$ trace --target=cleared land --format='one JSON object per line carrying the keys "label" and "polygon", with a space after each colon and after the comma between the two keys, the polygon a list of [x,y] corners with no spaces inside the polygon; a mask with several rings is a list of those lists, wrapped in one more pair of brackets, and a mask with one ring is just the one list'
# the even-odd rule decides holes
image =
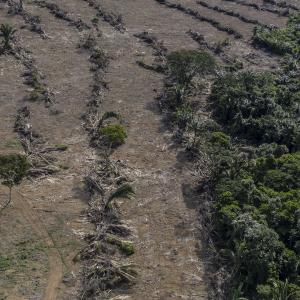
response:
{"label": "cleared land", "polygon": [[[0,299],[75,299],[89,296],[82,294],[82,275],[87,263],[73,258],[88,244],[82,237],[95,229],[85,213],[91,205],[91,195],[86,186],[86,177],[104,155],[91,144],[91,133],[87,129],[83,115],[95,108],[99,115],[112,111],[121,114],[127,133],[126,143],[117,148],[110,157],[112,161],[121,165],[120,172],[133,187],[136,193],[134,199],[118,201],[122,224],[131,228],[131,234],[126,238],[135,245],[133,255],[114,254],[116,260],[136,266],[137,275],[132,288],[121,285],[106,295],[109,299],[208,299],[211,271],[204,256],[206,244],[202,244],[198,201],[201,172],[208,166],[195,163],[174,137],[170,124],[162,113],[157,99],[164,88],[165,74],[142,67],[137,61],[150,65],[157,63],[156,49],[136,36],[142,32],[149,32],[164,45],[166,53],[184,49],[194,50],[203,49],[212,54],[220,65],[242,63],[245,69],[258,71],[279,69],[278,56],[253,45],[251,40],[255,25],[284,27],[289,16],[280,12],[284,9],[268,3],[268,9],[260,9],[266,4],[261,0],[252,1],[258,7],[252,7],[238,1],[213,0],[209,1],[183,0],[123,0],[24,0],[23,12],[8,13],[18,1],[1,0],[0,5],[0,24],[8,23],[17,29],[13,43],[26,52],[26,59],[18,59],[11,54],[0,55],[0,154],[24,152],[14,125],[18,111],[26,105],[31,116],[26,122],[39,139],[39,149],[46,149],[59,145],[67,146],[65,150],[51,152],[50,166],[55,165],[55,172],[35,174],[13,190],[13,203],[0,215]],[[97,44],[108,56],[109,64],[103,70],[90,58],[91,51],[78,46],[89,35],[94,35]],[[28,101],[36,88],[25,82],[24,73],[28,72],[28,58],[38,73],[43,88],[42,101]],[[220,54],[214,49],[225,40],[226,45]],[[300,6],[297,1],[286,1],[294,6],[293,13]],[[1,199],[6,197],[7,189],[1,185]],[[205,95],[198,100],[205,105]],[[91,99],[99,102],[93,107]],[[204,116],[210,114],[202,110]]]}

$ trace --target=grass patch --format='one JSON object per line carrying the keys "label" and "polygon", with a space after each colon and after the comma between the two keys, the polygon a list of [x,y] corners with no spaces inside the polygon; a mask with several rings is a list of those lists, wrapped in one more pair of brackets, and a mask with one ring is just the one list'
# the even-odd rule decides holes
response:
{"label": "grass patch", "polygon": [[7,269],[11,266],[11,262],[10,259],[5,256],[0,255],[0,271],[5,271]]}
{"label": "grass patch", "polygon": [[19,139],[15,138],[16,139],[11,139],[7,141],[6,142],[4,145],[6,148],[15,149],[22,149],[23,147]]}

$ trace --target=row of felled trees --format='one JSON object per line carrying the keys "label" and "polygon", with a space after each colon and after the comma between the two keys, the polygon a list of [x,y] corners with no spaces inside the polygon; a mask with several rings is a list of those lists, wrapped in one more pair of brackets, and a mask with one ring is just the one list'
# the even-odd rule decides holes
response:
{"label": "row of felled trees", "polygon": [[[14,186],[20,184],[26,173],[29,167],[29,164],[25,156],[20,154],[10,154],[6,155],[0,155],[0,176],[2,184],[9,188],[9,194],[8,198],[0,207],[0,211],[4,210],[11,203],[12,197],[12,190]],[[0,29],[0,35],[3,39],[1,49],[1,53],[5,53],[11,49],[11,41],[16,31],[11,25],[7,24],[1,24]]]}

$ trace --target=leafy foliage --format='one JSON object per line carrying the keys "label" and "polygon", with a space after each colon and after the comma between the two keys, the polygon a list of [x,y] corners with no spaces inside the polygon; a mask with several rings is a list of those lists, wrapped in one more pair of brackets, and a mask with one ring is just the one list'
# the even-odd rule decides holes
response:
{"label": "leafy foliage", "polygon": [[284,144],[294,150],[300,149],[300,119],[299,114],[300,92],[299,71],[292,71],[286,70],[285,74],[274,75],[269,73],[257,74],[249,72],[233,73],[222,75],[216,80],[213,86],[210,100],[212,104],[213,112],[216,119],[226,126],[226,129],[232,134],[238,135],[257,143],[265,142],[270,143],[275,142],[279,144]]}
{"label": "leafy foliage", "polygon": [[261,45],[268,48],[271,51],[280,55],[291,54],[299,57],[300,53],[299,39],[300,35],[299,27],[300,25],[300,14],[290,17],[286,27],[278,29],[276,28],[270,30],[263,28],[255,28],[253,38],[254,43]]}
{"label": "leafy foliage", "polygon": [[215,68],[215,61],[213,57],[208,53],[203,51],[189,50],[181,50],[174,52],[170,53],[167,57],[167,65],[170,71],[171,75],[178,84],[184,86],[188,86],[196,75],[202,75],[209,74],[213,72]]}
{"label": "leafy foliage", "polygon": [[20,184],[27,171],[29,167],[28,161],[24,155],[16,154],[11,154],[7,155],[1,155],[0,158],[0,177],[3,179],[2,184],[10,187],[14,185]]}
{"label": "leafy foliage", "polygon": [[111,207],[112,204],[115,199],[122,198],[131,199],[135,194],[135,192],[133,188],[130,184],[125,183],[119,187],[113,192],[111,193],[106,202],[105,207],[106,209]]}
{"label": "leafy foliage", "polygon": [[125,198],[129,199],[135,194],[134,190],[131,185],[127,184],[124,184],[117,189],[110,195],[109,200],[112,200],[116,198]]}
{"label": "leafy foliage", "polygon": [[195,87],[195,78],[201,76],[211,74],[215,71],[216,63],[213,57],[208,53],[204,51],[188,50],[182,50],[170,53],[167,57],[167,62],[166,67],[169,74],[165,93],[162,98],[169,109],[176,111],[177,110],[179,115],[181,111],[189,109],[187,104],[188,98],[192,92],[193,87]]}
{"label": "leafy foliage", "polygon": [[9,196],[8,200],[5,204],[1,206],[0,211],[0,212],[6,208],[10,203],[12,199],[12,190],[13,186],[20,184],[26,173],[29,168],[29,164],[26,157],[24,155],[16,154],[11,154],[7,155],[1,155],[0,158],[0,179],[2,179],[2,184],[8,187],[9,189]]}
{"label": "leafy foliage", "polygon": [[267,73],[257,74],[249,72],[232,73],[219,76],[213,86],[210,99],[214,117],[223,125],[229,134],[242,137],[249,145],[246,151],[234,144],[220,132],[212,132],[207,140],[208,149],[215,165],[211,178],[214,203],[214,226],[219,238],[215,241],[221,255],[232,272],[227,298],[231,298],[237,294],[248,299],[300,299],[300,249],[299,245],[300,195],[300,129],[299,108],[300,96],[299,65],[293,58],[284,65],[284,70],[276,74]]}
{"label": "leafy foliage", "polygon": [[98,69],[106,69],[108,65],[109,60],[108,57],[105,52],[101,49],[95,48],[97,49],[93,49],[93,51],[90,57],[90,61],[95,64]]}
{"label": "leafy foliage", "polygon": [[127,136],[124,126],[123,126],[120,124],[109,124],[99,129],[99,132],[102,138],[109,144],[113,147],[124,143]]}

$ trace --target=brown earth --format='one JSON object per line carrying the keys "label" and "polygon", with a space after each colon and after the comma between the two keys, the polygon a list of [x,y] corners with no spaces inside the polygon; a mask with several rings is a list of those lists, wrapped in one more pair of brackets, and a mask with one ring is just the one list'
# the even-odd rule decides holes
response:
{"label": "brown earth", "polygon": [[[238,40],[205,22],[201,22],[179,11],[165,7],[152,0],[102,0],[101,4],[105,11],[122,15],[126,30],[123,35],[100,18],[98,26],[103,33],[98,42],[111,58],[105,78],[109,86],[101,111],[118,111],[123,116],[128,134],[127,142],[113,154],[113,158],[122,161],[126,166],[125,170],[136,189],[136,199],[121,204],[124,220],[133,230],[132,240],[137,251],[127,260],[137,265],[138,275],[137,284],[130,290],[119,290],[111,294],[111,299],[208,299],[209,275],[206,270],[205,259],[202,255],[201,232],[198,225],[197,194],[195,190],[198,180],[193,163],[174,140],[170,129],[164,121],[156,99],[163,86],[163,75],[143,69],[136,64],[137,60],[154,61],[152,49],[137,39],[134,34],[144,31],[152,32],[171,51],[181,49],[197,49],[199,45],[186,34],[188,30],[197,31],[213,44],[228,38],[231,42],[228,53],[244,61],[251,67],[262,69],[276,68],[278,63],[276,58],[258,49],[254,49],[250,42],[253,25],[199,6],[195,0],[171,0],[193,9],[241,32],[245,38]],[[54,114],[41,103],[24,103],[24,97],[30,88],[23,84],[24,67],[10,55],[0,56],[0,147],[1,153],[22,151],[13,127],[17,109],[26,104],[31,108],[31,125],[43,138],[46,145],[68,144],[68,151],[55,155],[62,170],[58,174],[25,181],[13,192],[13,203],[0,217],[0,299],[76,299],[80,288],[80,264],[73,264],[72,259],[84,244],[82,234],[92,229],[84,217],[88,196],[84,190],[84,176],[96,158],[96,153],[89,145],[89,138],[82,126],[81,114],[85,111],[93,80],[87,53],[78,48],[78,43],[84,33],[52,15],[47,9],[38,7],[33,1],[25,1],[25,9],[33,15],[38,15],[48,38],[44,39],[29,30],[20,16],[7,16],[7,5],[0,4],[0,23],[10,23],[19,30],[16,35],[20,44],[30,51],[37,67],[45,77],[44,82],[53,93],[58,114]],[[97,12],[83,0],[49,0],[48,3],[56,3],[74,19],[80,18],[89,25]],[[209,4],[219,5],[268,24],[283,25],[286,19],[267,12],[261,12],[221,0],[215,0]],[[1,200],[8,196],[4,186],[1,190]]]}

